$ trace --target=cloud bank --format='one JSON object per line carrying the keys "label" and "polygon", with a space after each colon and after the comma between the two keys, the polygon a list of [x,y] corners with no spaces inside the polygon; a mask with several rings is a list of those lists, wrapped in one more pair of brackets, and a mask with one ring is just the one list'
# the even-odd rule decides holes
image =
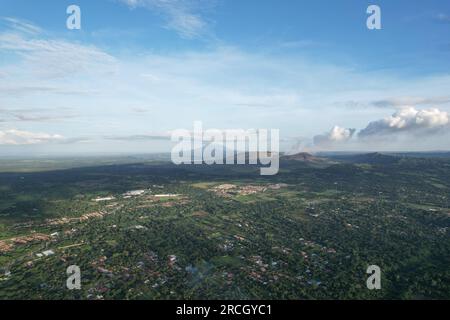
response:
{"label": "cloud bank", "polygon": [[404,108],[396,112],[391,116],[377,121],[370,122],[367,127],[362,130],[358,133],[359,138],[369,138],[382,136],[395,135],[401,133],[411,133],[415,135],[428,135],[435,134],[446,128],[448,129],[449,120],[449,116],[447,112],[434,108],[419,110],[413,107]]}
{"label": "cloud bank", "polygon": [[424,146],[432,138],[438,136],[444,136],[450,134],[450,118],[448,112],[436,108],[418,109],[414,107],[404,107],[387,117],[381,119],[369,122],[367,126],[359,131],[355,136],[356,129],[348,129],[336,126],[330,131],[325,134],[315,136],[313,140],[315,150],[357,149],[361,150],[378,149],[388,149],[401,147],[402,144],[408,146],[413,143]]}
{"label": "cloud bank", "polygon": [[0,145],[29,145],[46,143],[57,142],[62,142],[65,138],[62,136],[57,134],[37,133],[13,129],[8,130],[0,131]]}

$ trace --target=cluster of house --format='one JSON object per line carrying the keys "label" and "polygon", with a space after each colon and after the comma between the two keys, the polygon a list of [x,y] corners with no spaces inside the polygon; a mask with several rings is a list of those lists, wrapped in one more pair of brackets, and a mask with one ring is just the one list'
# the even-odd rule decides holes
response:
{"label": "cluster of house", "polygon": [[4,253],[9,251],[12,250],[13,246],[12,244],[7,242],[8,241],[1,240],[0,243],[0,253]]}
{"label": "cluster of house", "polygon": [[92,200],[95,202],[103,202],[108,201],[115,200],[115,197],[113,196],[110,196],[106,197],[98,197]]}
{"label": "cluster of house", "polygon": [[32,234],[24,236],[22,236],[0,241],[0,253],[8,252],[14,248],[14,246],[19,245],[24,245],[33,242],[46,241],[50,240],[50,236],[46,235],[47,234],[36,233],[32,233]]}
{"label": "cluster of house", "polygon": [[47,225],[60,225],[67,224],[73,222],[81,222],[89,220],[95,218],[102,218],[109,213],[105,211],[99,211],[97,212],[93,212],[84,214],[78,217],[69,218],[67,217],[52,219],[47,219],[46,222]]}
{"label": "cluster of house", "polygon": [[232,184],[222,184],[214,187],[209,190],[219,195],[225,197],[229,197],[235,195],[242,195],[244,196],[249,195],[266,192],[268,190],[278,190],[288,186],[287,184],[277,183],[279,184],[262,185],[264,186],[256,185],[250,185],[240,186]]}
{"label": "cluster of house", "polygon": [[146,190],[131,190],[133,191],[129,191],[123,194],[122,195],[124,199],[128,199],[134,197],[140,196],[144,194],[145,194]]}
{"label": "cluster of house", "polygon": [[[128,199],[141,196],[147,193],[151,189],[140,189],[138,190],[134,190],[128,191],[122,194],[123,199]],[[113,196],[108,196],[106,197],[99,197],[92,199],[92,201],[97,202],[102,202],[111,201],[117,199]],[[158,194],[154,195],[151,195],[156,198],[174,197],[178,197],[180,195],[176,194]],[[156,186],[156,187],[160,188],[164,188],[161,186]]]}

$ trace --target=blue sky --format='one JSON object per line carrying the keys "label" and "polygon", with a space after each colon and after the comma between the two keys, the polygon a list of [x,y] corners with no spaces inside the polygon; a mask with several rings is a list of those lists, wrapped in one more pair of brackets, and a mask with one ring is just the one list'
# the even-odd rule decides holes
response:
{"label": "blue sky", "polygon": [[[4,154],[23,153],[151,152],[168,150],[169,132],[181,128],[192,128],[193,121],[201,120],[207,128],[280,128],[284,149],[294,151],[349,150],[406,150],[449,149],[450,73],[450,3],[446,1],[370,1],[348,0],[331,1],[213,0],[161,0],[43,1],[5,0],[0,3],[0,149]],[[381,8],[382,30],[367,30],[367,6],[374,3]],[[67,30],[66,7],[76,3],[81,9],[81,30]]]}

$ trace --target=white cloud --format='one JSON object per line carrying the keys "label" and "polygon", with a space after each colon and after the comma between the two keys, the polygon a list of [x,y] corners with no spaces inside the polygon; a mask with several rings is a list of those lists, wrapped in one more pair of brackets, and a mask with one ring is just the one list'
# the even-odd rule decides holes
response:
{"label": "white cloud", "polygon": [[35,35],[38,34],[42,32],[41,28],[29,22],[25,21],[24,20],[12,17],[2,17],[4,18],[0,18],[0,20],[4,21],[8,26],[11,29],[13,29],[19,32]]}
{"label": "white cloud", "polygon": [[159,133],[141,134],[137,135],[121,136],[106,136],[103,138],[109,140],[126,141],[170,141],[171,137],[171,133],[169,132],[162,132],[164,133]]}
{"label": "white cloud", "polygon": [[324,134],[313,137],[314,147],[308,150],[315,152],[320,150],[365,151],[409,151],[432,150],[442,150],[447,149],[448,144],[443,142],[448,140],[450,133],[450,119],[448,113],[437,108],[421,109],[419,110],[413,107],[404,107],[392,115],[383,119],[371,122],[363,129],[359,131],[357,139],[352,139],[356,131],[355,129],[348,129],[336,126],[330,131]]}
{"label": "white cloud", "polygon": [[166,18],[166,28],[176,31],[181,37],[190,39],[200,37],[207,33],[209,25],[199,12],[205,4],[204,1],[194,0],[119,0],[132,8],[142,7],[159,12]]}
{"label": "white cloud", "polygon": [[18,68],[14,70],[15,74],[29,75],[30,71],[43,78],[55,78],[72,77],[79,73],[101,73],[106,74],[115,72],[115,67],[116,59],[95,46],[83,45],[63,40],[53,39],[49,40],[16,31],[0,33],[0,52],[10,52],[20,57],[22,61],[22,65]]}
{"label": "white cloud", "polygon": [[60,135],[56,134],[36,133],[14,129],[10,129],[8,130],[0,131],[0,145],[28,145],[48,143],[55,142],[62,142],[64,138]]}
{"label": "white cloud", "polygon": [[315,146],[325,148],[329,148],[339,144],[342,144],[350,140],[353,136],[355,132],[355,129],[343,128],[338,126],[334,126],[330,131],[325,134],[315,136],[313,140]]}
{"label": "white cloud", "polygon": [[99,93],[98,91],[86,88],[87,89],[81,88],[66,87],[59,85],[51,86],[37,85],[15,84],[9,84],[0,86],[0,94],[6,94],[10,96],[15,95],[21,95],[29,93],[45,93],[59,95],[94,95]]}
{"label": "white cloud", "polygon": [[359,132],[359,138],[369,138],[399,134],[404,133],[419,135],[427,135],[434,134],[444,129],[448,129],[449,121],[449,116],[447,112],[434,108],[419,110],[413,107],[406,107],[396,112],[391,116],[384,119],[371,122],[367,127]]}
{"label": "white cloud", "polygon": [[446,96],[438,97],[428,97],[430,98],[422,97],[407,96],[405,97],[395,97],[382,100],[378,100],[373,102],[372,104],[377,107],[384,107],[403,108],[406,106],[415,106],[422,105],[420,106],[429,105],[441,105],[450,103],[450,97]]}

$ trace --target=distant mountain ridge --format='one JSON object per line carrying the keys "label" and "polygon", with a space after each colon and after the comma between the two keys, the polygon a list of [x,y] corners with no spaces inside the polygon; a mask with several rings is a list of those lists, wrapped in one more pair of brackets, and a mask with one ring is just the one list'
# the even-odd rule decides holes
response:
{"label": "distant mountain ridge", "polygon": [[303,152],[299,152],[301,153],[298,153],[290,155],[284,155],[282,158],[285,160],[301,161],[308,162],[315,162],[321,160],[317,157],[316,157],[309,153]]}
{"label": "distant mountain ridge", "polygon": [[391,155],[377,152],[371,152],[373,153],[354,154],[340,155],[328,156],[329,158],[341,161],[356,163],[379,164],[393,164],[399,162],[401,159],[401,157],[395,155]]}
{"label": "distant mountain ridge", "polygon": [[327,165],[332,164],[335,162],[331,159],[329,159],[325,157],[322,157],[316,156],[306,152],[300,152],[300,153],[285,155],[281,156],[281,160],[288,161],[293,161],[316,165]]}

